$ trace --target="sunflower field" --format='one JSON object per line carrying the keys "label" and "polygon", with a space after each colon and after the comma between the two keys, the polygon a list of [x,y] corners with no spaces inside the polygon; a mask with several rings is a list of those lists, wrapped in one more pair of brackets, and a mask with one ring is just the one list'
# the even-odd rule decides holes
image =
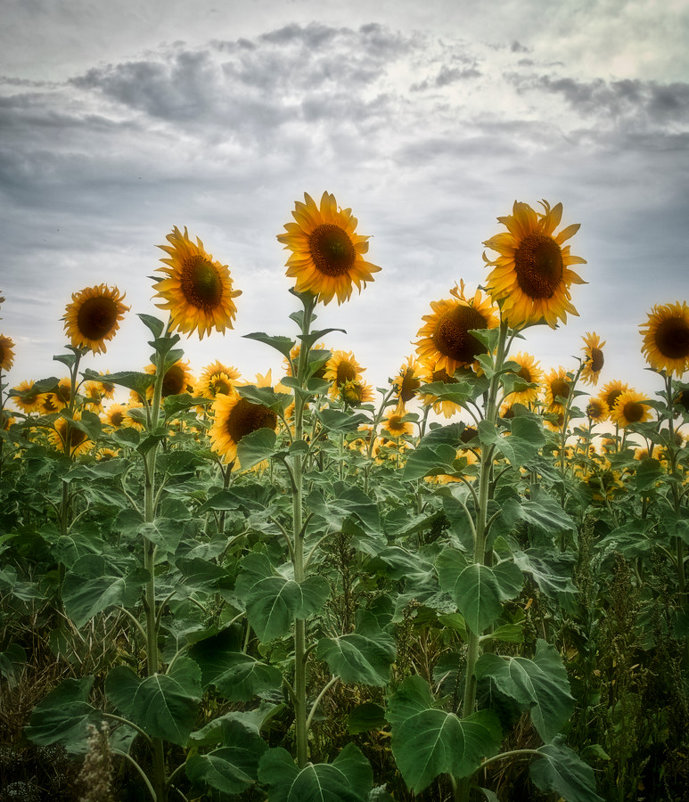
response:
{"label": "sunflower field", "polygon": [[7,381],[16,348],[10,336],[0,335],[0,802],[9,800],[359,802],[427,800],[581,802],[689,799],[689,607],[686,554],[689,543],[689,453],[683,432],[689,420],[689,305],[673,301],[654,307],[641,327],[642,356],[658,380],[654,399],[615,379],[598,388],[606,344],[589,332],[574,363],[546,373],[527,348],[530,328],[566,324],[583,260],[569,251],[577,224],[561,225],[562,205],[516,203],[485,246],[486,280],[472,292],[461,280],[424,315],[411,354],[382,388],[369,387],[353,352],[328,349],[336,329],[318,328],[319,304],[348,302],[381,268],[367,261],[368,237],[357,233],[357,219],[326,192],[318,203],[306,194],[277,238],[286,250],[295,309],[279,332],[245,334],[282,355],[285,375],[248,378],[219,360],[197,373],[184,357],[180,338],[234,328],[238,291],[228,270],[184,229],[169,233],[153,288],[161,316],[138,314],[151,364],[115,373],[95,368],[129,309],[119,289],[102,283],[74,293],[63,318],[67,344],[56,357],[64,376]]}

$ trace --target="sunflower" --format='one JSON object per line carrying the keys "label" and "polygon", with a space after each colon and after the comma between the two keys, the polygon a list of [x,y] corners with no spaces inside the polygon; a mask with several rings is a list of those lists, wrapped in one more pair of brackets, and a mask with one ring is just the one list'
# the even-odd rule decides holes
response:
{"label": "sunflower", "polygon": [[9,371],[13,365],[14,355],[14,341],[10,338],[0,334],[0,370]]}
{"label": "sunflower", "polygon": [[629,391],[631,388],[625,383],[618,380],[614,380],[604,385],[601,391],[601,397],[607,405],[611,413],[619,397],[625,392]]}
{"label": "sunflower", "polygon": [[[461,406],[452,401],[440,398],[430,393],[423,393],[419,396],[424,406],[432,406],[433,411],[437,414],[441,414],[448,419],[461,410]],[[443,368],[438,369],[432,361],[428,363],[422,363],[422,384],[429,384],[439,382],[446,384],[454,384],[458,381]]]}
{"label": "sunflower", "polygon": [[334,196],[324,191],[319,208],[311,197],[305,193],[305,203],[295,202],[295,210],[291,213],[296,222],[290,222],[284,225],[286,233],[277,235],[277,240],[293,253],[288,258],[286,276],[296,278],[295,290],[299,293],[308,292],[318,296],[325,305],[337,294],[338,305],[350,299],[353,284],[361,291],[362,284],[373,280],[372,273],[379,272],[381,268],[365,260],[364,256],[368,251],[368,236],[356,234],[357,219],[352,216],[351,209],[339,209]]}
{"label": "sunflower", "polygon": [[[166,372],[162,384],[162,397],[164,398],[168,396],[194,392],[194,376],[191,374],[189,362],[180,360],[172,365]],[[145,372],[155,376],[156,368],[152,363],[144,368]],[[148,392],[149,399],[153,397],[153,387],[149,387]]]}
{"label": "sunflower", "polygon": [[339,396],[346,406],[358,406],[365,403],[369,403],[374,401],[375,397],[371,386],[360,381],[346,381],[339,386]]}
{"label": "sunflower", "polygon": [[212,400],[219,394],[230,394],[240,376],[240,372],[234,366],[226,366],[216,360],[215,362],[207,366],[203,371],[199,380],[198,390],[201,395]]}
{"label": "sunflower", "polygon": [[276,429],[278,421],[276,413],[264,405],[254,403],[240,396],[234,389],[229,395],[221,394],[217,395],[212,407],[212,412],[214,421],[210,430],[211,446],[214,451],[224,457],[227,462],[237,461],[237,447],[244,436],[262,428]]}
{"label": "sunflower", "polygon": [[469,333],[471,330],[493,328],[499,324],[489,298],[484,297],[478,289],[472,298],[466,298],[464,292],[464,283],[459,288],[456,286],[450,291],[454,298],[431,302],[432,313],[422,317],[425,323],[418,332],[417,352],[423,361],[434,361],[436,369],[445,369],[451,376],[459,367],[472,365],[479,354],[485,353],[487,349],[476,337]]}
{"label": "sunflower", "polygon": [[99,380],[101,387],[101,394],[103,398],[112,399],[114,398],[115,390],[115,385],[108,380],[109,371],[104,374],[103,373],[99,374]]}
{"label": "sunflower", "polygon": [[564,409],[561,399],[566,401],[569,397],[571,390],[571,380],[568,376],[565,368],[561,366],[559,368],[551,370],[546,376],[545,381],[545,402],[550,411],[560,412]]}
{"label": "sunflower", "polygon": [[611,410],[610,416],[612,421],[621,427],[625,428],[632,424],[647,421],[650,417],[650,407],[644,401],[647,399],[644,395],[633,390],[628,390],[620,394]]}
{"label": "sunflower", "polygon": [[502,299],[502,312],[509,325],[518,328],[544,320],[555,329],[558,320],[566,321],[566,313],[578,314],[571,302],[570,287],[571,283],[586,283],[569,267],[574,264],[586,264],[585,260],[571,254],[569,245],[563,247],[563,243],[577,232],[580,224],[573,224],[554,234],[562,215],[562,204],[558,203],[552,209],[546,201],[541,201],[544,213],[537,212],[527,204],[515,201],[512,215],[497,218],[508,230],[485,241],[484,245],[500,255],[491,261],[484,252],[483,257],[486,264],[494,268],[488,277],[486,290],[496,302]]}
{"label": "sunflower", "polygon": [[51,392],[39,394],[36,403],[36,410],[39,414],[44,415],[52,414],[61,410],[65,406],[57,398],[55,394]]}
{"label": "sunflower", "polygon": [[[521,352],[508,358],[519,365],[519,370],[515,371],[518,376],[525,382],[531,384],[539,385],[543,378],[543,372],[540,367],[540,363],[536,362],[535,357],[525,352]],[[536,387],[528,388],[510,393],[507,397],[510,405],[520,403],[526,406],[536,401],[539,395],[540,387]]]}
{"label": "sunflower", "polygon": [[607,419],[610,411],[607,402],[602,398],[591,398],[586,406],[585,413],[588,419],[593,423],[599,423]]}
{"label": "sunflower", "polygon": [[170,311],[170,330],[191,333],[198,328],[200,340],[214,329],[224,333],[227,327],[232,328],[237,309],[233,299],[241,295],[241,291],[233,290],[233,284],[228,267],[217,262],[204,249],[202,241],[198,238],[195,243],[190,240],[186,226],[183,235],[176,226],[166,238],[170,244],[158,246],[170,256],[160,260],[166,266],[155,268],[166,276],[156,278],[155,297],[163,300],[156,306]]}
{"label": "sunflower", "polygon": [[391,437],[396,439],[404,435],[413,435],[413,426],[411,422],[403,420],[406,414],[405,409],[403,404],[399,403],[393,410],[391,410],[382,423],[382,427]]}
{"label": "sunflower", "polygon": [[111,288],[105,284],[100,284],[72,294],[72,302],[67,305],[63,318],[65,330],[74,347],[87,348],[96,353],[105,353],[107,341],[111,340],[119,329],[119,323],[130,308],[122,303],[125,297],[116,286]]}
{"label": "sunflower", "polygon": [[28,413],[38,411],[40,394],[35,388],[34,382],[29,380],[25,380],[12,389],[11,393],[14,402],[23,412]]}
{"label": "sunflower", "polygon": [[97,411],[102,405],[104,395],[102,386],[100,382],[92,381],[86,381],[80,389],[80,394],[84,397],[86,405]]}
{"label": "sunflower", "polygon": [[655,370],[680,375],[689,368],[689,307],[686,302],[653,306],[646,323],[640,326],[643,339],[642,351],[648,364]]}
{"label": "sunflower", "polygon": [[601,342],[599,336],[594,332],[588,333],[583,337],[584,347],[584,357],[582,364],[581,378],[585,382],[596,385],[601,371],[604,365],[604,355],[602,349],[605,345],[605,341]]}
{"label": "sunflower", "polygon": [[[54,423],[54,430],[50,432],[50,439],[55,449],[73,457],[90,450],[94,443],[89,439],[87,434],[73,425],[67,418],[59,417]],[[73,416],[73,420],[79,420],[81,413],[75,412]]]}
{"label": "sunflower", "polygon": [[103,415],[103,422],[114,429],[118,429],[124,426],[131,426],[134,422],[127,414],[129,407],[118,403],[110,405]]}
{"label": "sunflower", "polygon": [[72,388],[71,379],[64,377],[58,381],[58,383],[53,390],[54,402],[61,408],[65,408],[72,402]]}
{"label": "sunflower", "polygon": [[392,380],[397,392],[397,396],[400,403],[405,404],[414,398],[422,382],[422,368],[420,364],[413,356],[409,356],[406,362],[402,364],[397,374]]}
{"label": "sunflower", "polygon": [[341,389],[346,382],[358,382],[362,379],[362,374],[366,369],[361,367],[355,358],[352,352],[338,351],[333,351],[325,366],[323,374],[323,379],[331,383],[329,394],[334,398],[340,397]]}

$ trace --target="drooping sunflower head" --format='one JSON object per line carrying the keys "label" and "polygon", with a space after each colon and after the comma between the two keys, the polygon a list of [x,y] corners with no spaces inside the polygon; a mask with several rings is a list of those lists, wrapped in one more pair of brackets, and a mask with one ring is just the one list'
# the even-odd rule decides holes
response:
{"label": "drooping sunflower head", "polygon": [[393,384],[396,389],[399,402],[405,404],[414,398],[422,382],[422,368],[419,362],[410,355],[400,368],[397,375],[393,379]]}
{"label": "drooping sunflower head", "polygon": [[604,385],[601,391],[601,397],[607,405],[611,414],[618,399],[623,393],[631,389],[626,383],[618,380],[613,380]]}
{"label": "drooping sunflower head", "polygon": [[565,368],[561,366],[556,369],[551,370],[546,376],[545,381],[545,401],[548,408],[555,410],[564,410],[563,402],[568,400],[571,390],[571,380]]}
{"label": "drooping sunflower head", "polygon": [[262,428],[277,429],[278,417],[276,413],[266,406],[254,403],[243,397],[234,389],[229,395],[221,394],[217,395],[212,407],[213,423],[210,430],[211,446],[214,451],[224,457],[227,462],[237,461],[237,448],[242,438],[247,435]]}
{"label": "drooping sunflower head", "polygon": [[220,394],[230,394],[235,386],[236,382],[240,379],[240,372],[234,366],[227,366],[216,360],[204,369],[199,380],[198,392],[206,398],[213,399]]}
{"label": "drooping sunflower head", "polygon": [[297,201],[292,214],[296,222],[290,222],[284,225],[286,232],[276,237],[291,253],[287,261],[286,276],[296,278],[295,290],[300,293],[312,293],[327,305],[336,295],[339,305],[350,298],[353,285],[359,290],[369,281],[373,281],[373,274],[381,268],[366,261],[363,256],[368,252],[368,236],[356,234],[357,219],[352,216],[351,209],[339,209],[333,195],[324,191],[319,205],[305,192],[305,203]]}
{"label": "drooping sunflower head", "polygon": [[512,214],[497,219],[508,229],[483,243],[486,247],[498,253],[497,257],[491,261],[484,252],[483,260],[494,269],[489,274],[486,289],[495,302],[501,301],[503,316],[511,327],[518,328],[545,320],[552,328],[556,327],[558,319],[565,323],[567,313],[578,314],[571,302],[570,287],[572,283],[585,283],[569,266],[576,264],[584,264],[585,260],[570,253],[570,246],[562,244],[577,232],[580,224],[573,224],[555,233],[562,217],[562,203],[551,206],[545,201],[541,201],[544,211],[540,213],[527,204],[515,201]]}
{"label": "drooping sunflower head", "polygon": [[396,439],[404,435],[413,435],[413,426],[411,422],[404,420],[406,413],[404,405],[399,402],[396,407],[389,412],[382,422],[382,427],[391,437]]}
{"label": "drooping sunflower head", "polygon": [[607,419],[609,415],[609,406],[603,398],[597,397],[599,398],[591,398],[586,407],[585,412],[588,419],[593,423],[599,423]]}
{"label": "drooping sunflower head", "polygon": [[118,288],[102,284],[72,294],[72,301],[67,305],[64,317],[64,327],[73,347],[87,348],[96,353],[105,353],[106,343],[114,337],[125,314],[131,308],[123,303],[125,294],[121,294]]}
{"label": "drooping sunflower head", "polygon": [[10,338],[0,334],[0,370],[9,371],[12,366],[14,358],[14,341]]}
{"label": "drooping sunflower head", "polygon": [[618,425],[625,428],[633,424],[643,422],[647,420],[651,417],[650,408],[645,402],[646,398],[644,395],[633,390],[628,390],[620,394],[610,412],[611,420]]}
{"label": "drooping sunflower head", "polygon": [[26,413],[38,412],[40,394],[35,387],[35,383],[30,380],[25,380],[12,389],[12,397],[14,402],[19,409]]}
{"label": "drooping sunflower head", "polygon": [[339,396],[346,406],[358,406],[365,403],[369,403],[374,401],[375,397],[371,386],[359,380],[351,380],[339,385]]}
{"label": "drooping sunflower head", "polygon": [[[539,385],[543,378],[543,371],[540,367],[540,365],[531,354],[521,352],[509,357],[509,361],[517,363],[520,367],[516,372],[519,377],[524,383]],[[516,390],[507,396],[507,400],[510,405],[520,403],[527,406],[537,400],[540,392],[540,386],[537,386],[520,390]]]}
{"label": "drooping sunflower head", "polygon": [[157,279],[155,297],[163,300],[156,306],[170,311],[170,330],[184,332],[190,335],[197,329],[201,340],[214,329],[224,333],[226,327],[232,329],[237,310],[234,301],[242,292],[233,288],[233,284],[228,267],[216,261],[205,250],[202,242],[198,237],[195,243],[190,239],[186,226],[183,233],[175,226],[166,238],[170,244],[157,246],[168,254],[169,258],[160,258],[164,266],[156,268],[165,276]]}
{"label": "drooping sunflower head", "polygon": [[601,342],[599,335],[594,332],[588,333],[583,337],[584,347],[584,357],[582,363],[581,377],[583,381],[595,385],[597,384],[600,373],[604,365],[604,356],[602,348],[606,345],[605,341]]}
{"label": "drooping sunflower head", "polygon": [[332,352],[330,357],[326,363],[323,375],[323,379],[331,383],[329,393],[334,398],[340,397],[342,386],[347,382],[359,382],[365,369],[358,363],[352,352],[348,352],[337,350]]}
{"label": "drooping sunflower head", "polygon": [[[184,361],[180,360],[168,368],[163,379],[162,388],[162,399],[168,396],[194,392],[194,379],[188,361]],[[152,364],[148,364],[144,370],[151,375],[155,375],[156,367]],[[153,386],[148,389],[148,396],[152,398],[153,394]]]}
{"label": "drooping sunflower head", "polygon": [[689,307],[686,302],[654,305],[645,324],[640,325],[643,340],[642,351],[648,364],[657,371],[664,371],[669,375],[675,374],[679,376],[689,368]]}
{"label": "drooping sunflower head", "polygon": [[470,332],[473,330],[495,328],[499,323],[490,300],[477,290],[473,297],[467,298],[464,293],[463,281],[460,288],[456,287],[450,291],[454,298],[431,302],[432,313],[421,318],[426,322],[418,332],[417,351],[421,360],[434,362],[437,369],[445,369],[450,376],[460,367],[473,365],[478,355],[486,352],[486,346]]}

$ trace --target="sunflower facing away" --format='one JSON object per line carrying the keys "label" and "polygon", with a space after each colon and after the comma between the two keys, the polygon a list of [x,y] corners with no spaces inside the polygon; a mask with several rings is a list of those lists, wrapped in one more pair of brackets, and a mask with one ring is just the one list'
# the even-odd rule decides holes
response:
{"label": "sunflower facing away", "polygon": [[14,358],[14,341],[10,338],[0,334],[0,370],[9,371],[12,366]]}
{"label": "sunflower facing away", "polygon": [[648,364],[655,370],[680,375],[689,368],[689,307],[685,301],[661,305],[654,305],[645,324],[640,325],[643,340],[642,351]]}
{"label": "sunflower facing away", "polygon": [[605,345],[605,341],[601,342],[600,337],[594,332],[588,333],[583,337],[584,347],[584,358],[582,364],[581,378],[585,382],[596,385],[601,371],[604,365],[604,355],[602,349]]}
{"label": "sunflower facing away", "polygon": [[422,317],[425,323],[418,332],[417,351],[421,360],[435,363],[435,370],[445,369],[449,375],[453,375],[457,368],[471,365],[479,354],[485,353],[487,349],[476,337],[469,333],[471,330],[495,328],[498,324],[490,299],[485,297],[478,289],[472,298],[467,298],[464,293],[464,285],[462,281],[460,287],[456,286],[450,291],[454,298],[431,302],[432,313]]}
{"label": "sunflower facing away", "polygon": [[337,295],[338,305],[350,299],[353,284],[360,290],[381,268],[366,261],[363,256],[368,252],[368,236],[356,234],[357,219],[352,216],[351,209],[339,209],[334,196],[324,191],[319,205],[305,192],[305,203],[297,201],[292,214],[296,222],[285,223],[286,233],[277,235],[277,239],[292,253],[288,258],[286,276],[296,278],[295,290],[300,293],[308,292],[317,296],[326,305]]}
{"label": "sunflower facing away", "polygon": [[577,232],[579,224],[571,225],[554,234],[562,215],[562,204],[558,203],[552,209],[546,201],[540,201],[545,211],[541,214],[527,204],[515,201],[512,214],[498,219],[508,230],[485,241],[484,246],[500,254],[492,261],[483,253],[485,263],[494,268],[489,275],[486,288],[494,301],[502,300],[503,316],[511,327],[518,328],[544,320],[555,329],[558,319],[565,323],[567,313],[578,314],[571,302],[570,287],[572,283],[586,283],[569,266],[576,264],[586,264],[585,260],[570,253],[570,246],[562,244]]}
{"label": "sunflower facing away", "polygon": [[267,407],[262,405],[253,403],[239,395],[234,389],[229,395],[220,394],[216,396],[212,409],[214,421],[210,430],[211,445],[214,451],[224,457],[227,462],[237,461],[237,447],[243,437],[262,428],[276,429],[278,421],[277,414]]}
{"label": "sunflower facing away", "polygon": [[190,335],[197,329],[201,340],[214,329],[223,333],[227,327],[232,328],[237,309],[233,299],[242,294],[240,290],[233,290],[233,284],[228,267],[216,261],[205,250],[202,242],[198,237],[195,244],[189,237],[186,226],[183,234],[176,226],[166,238],[170,244],[158,246],[170,256],[160,260],[165,266],[156,268],[166,277],[157,279],[155,296],[164,302],[155,304],[160,308],[170,310],[170,330],[184,332]]}
{"label": "sunflower facing away", "polygon": [[95,353],[104,353],[106,349],[106,342],[112,339],[118,330],[120,322],[130,307],[122,303],[125,295],[120,293],[119,288],[101,284],[72,294],[72,302],[67,305],[63,318],[65,331],[74,347],[88,348]]}

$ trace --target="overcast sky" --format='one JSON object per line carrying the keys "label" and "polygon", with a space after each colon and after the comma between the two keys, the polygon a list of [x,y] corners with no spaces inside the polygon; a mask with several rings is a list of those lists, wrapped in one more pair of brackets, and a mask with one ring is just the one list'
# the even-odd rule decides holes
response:
{"label": "overcast sky", "polygon": [[638,329],[653,304],[689,299],[686,241],[689,227],[689,4],[684,0],[594,0],[548,4],[544,0],[344,2],[128,0],[0,0],[0,291],[5,295],[0,331],[17,343],[10,383],[63,374],[51,356],[63,350],[62,316],[72,292],[106,281],[125,291],[132,310],[105,355],[85,359],[84,366],[100,370],[140,369],[149,361],[145,330],[134,312],[154,313],[150,276],[163,252],[156,249],[173,226],[187,227],[218,260],[230,266],[236,289],[242,289],[234,332],[183,342],[196,373],[217,358],[251,376],[280,365],[280,358],[264,346],[241,338],[246,333],[294,334],[288,315],[295,308],[284,266],[287,254],[276,240],[297,199],[329,191],[359,218],[358,233],[371,234],[369,260],[383,269],[358,297],[322,310],[320,323],[347,329],[326,339],[329,347],[353,351],[373,384],[385,383],[408,354],[431,301],[443,298],[461,277],[471,290],[487,276],[481,257],[483,241],[502,230],[495,217],[510,213],[514,201],[564,203],[563,225],[582,223],[571,250],[589,261],[579,271],[588,284],[573,287],[573,302],[580,314],[558,330],[530,329],[525,345],[546,367],[573,366],[584,332],[596,330],[607,343],[603,382],[619,378],[650,394],[660,383],[643,368]]}

